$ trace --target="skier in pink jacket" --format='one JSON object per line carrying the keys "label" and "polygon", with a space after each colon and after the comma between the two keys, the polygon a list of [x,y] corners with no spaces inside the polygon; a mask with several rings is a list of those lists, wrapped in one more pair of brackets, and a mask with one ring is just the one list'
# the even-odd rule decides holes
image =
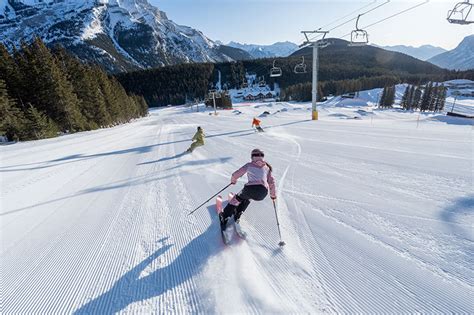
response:
{"label": "skier in pink jacket", "polygon": [[251,153],[251,161],[243,166],[232,174],[231,179],[231,184],[236,184],[238,179],[247,173],[248,180],[243,189],[232,198],[219,216],[222,231],[226,229],[228,220],[233,214],[235,223],[239,225],[239,220],[242,214],[250,204],[250,200],[254,200],[261,201],[266,197],[269,190],[271,199],[276,199],[275,181],[272,175],[272,168],[264,159],[264,152],[258,149],[254,149]]}

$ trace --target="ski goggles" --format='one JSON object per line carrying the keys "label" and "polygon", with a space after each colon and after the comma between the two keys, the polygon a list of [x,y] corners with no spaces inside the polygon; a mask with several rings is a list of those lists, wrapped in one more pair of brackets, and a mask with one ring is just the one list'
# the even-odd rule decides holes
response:
{"label": "ski goggles", "polygon": [[264,154],[262,153],[254,153],[256,154],[252,154],[251,157],[264,157]]}

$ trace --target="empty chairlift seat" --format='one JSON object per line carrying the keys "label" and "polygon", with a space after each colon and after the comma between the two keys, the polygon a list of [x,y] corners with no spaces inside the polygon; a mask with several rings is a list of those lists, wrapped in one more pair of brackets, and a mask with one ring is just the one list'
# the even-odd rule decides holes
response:
{"label": "empty chairlift seat", "polygon": [[454,24],[467,25],[473,23],[474,23],[474,20],[471,13],[473,6],[473,4],[468,0],[458,3],[454,6],[453,10],[448,11],[448,15],[447,18],[448,22]]}

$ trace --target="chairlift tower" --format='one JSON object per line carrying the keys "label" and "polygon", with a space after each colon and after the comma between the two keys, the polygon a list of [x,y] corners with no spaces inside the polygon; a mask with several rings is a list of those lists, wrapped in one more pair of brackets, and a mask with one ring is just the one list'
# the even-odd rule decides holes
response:
{"label": "chairlift tower", "polygon": [[214,114],[215,116],[217,115],[216,104],[215,98],[216,92],[216,90],[215,89],[211,89],[210,91],[209,89],[209,95],[212,96],[214,110]]}
{"label": "chairlift tower", "polygon": [[[302,31],[306,39],[306,40],[300,47],[308,46],[312,46],[313,50],[312,71],[312,120],[318,120],[317,102],[318,80],[318,49],[326,47],[328,44],[324,38],[330,31],[321,31],[320,29],[313,31]],[[311,39],[309,38],[308,34],[322,34],[323,36],[321,40]]]}

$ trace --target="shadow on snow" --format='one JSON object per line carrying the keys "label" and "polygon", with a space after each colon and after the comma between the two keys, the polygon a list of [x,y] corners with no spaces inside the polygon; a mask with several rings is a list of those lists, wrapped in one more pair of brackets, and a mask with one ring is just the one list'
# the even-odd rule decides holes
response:
{"label": "shadow on snow", "polygon": [[[151,145],[137,147],[120,150],[99,153],[91,154],[75,154],[47,161],[22,164],[0,167],[0,172],[10,172],[42,169],[85,160],[95,158],[118,155],[135,154],[142,154],[151,152],[155,148],[160,146],[180,143],[191,142],[190,138],[179,140],[159,143]],[[221,133],[206,135],[208,139],[216,137],[235,135],[246,133],[255,129],[251,128],[249,129],[244,129]],[[312,120],[300,120],[298,121],[268,126],[264,129],[267,129],[307,122]],[[166,157],[156,161],[146,162],[141,164],[153,163],[180,157],[179,155],[168,158]],[[27,167],[24,166],[36,165],[37,166]]]}
{"label": "shadow on snow", "polygon": [[456,217],[467,215],[474,214],[474,195],[469,196],[456,199],[450,206],[446,208],[440,213],[440,217],[444,222],[448,223],[447,225],[451,230],[455,234],[459,235],[467,239],[469,239],[469,234],[464,231],[456,221]]}
{"label": "shadow on snow", "polygon": [[458,217],[467,216],[472,216],[474,213],[474,195],[470,195],[470,196],[459,198],[455,200],[452,204],[443,210],[440,214],[440,218],[445,222],[447,227],[453,235],[460,238],[465,241],[461,245],[463,249],[471,258],[474,257],[474,234],[472,228],[472,220],[470,227],[466,228],[464,224],[458,224],[457,219]]}
{"label": "shadow on snow", "polygon": [[[80,196],[87,194],[106,191],[123,188],[147,184],[155,181],[167,179],[176,176],[172,171],[168,174],[162,174],[165,172],[170,171],[187,166],[202,166],[215,163],[225,163],[232,159],[231,157],[225,157],[223,158],[219,158],[200,160],[196,160],[188,161],[166,169],[129,179],[112,182],[105,185],[102,185],[82,190],[70,195],[46,201],[29,206],[24,207],[1,213],[0,212],[0,217],[32,209],[41,206]],[[159,172],[160,176],[154,176]],[[193,171],[197,171],[196,167]]]}
{"label": "shadow on snow", "polygon": [[[183,284],[201,271],[208,260],[222,250],[223,246],[219,233],[219,226],[218,219],[215,213],[215,206],[213,205],[207,208],[211,218],[211,223],[207,230],[195,238],[179,251],[179,255],[168,265],[162,268],[156,270],[147,275],[140,277],[141,273],[159,257],[167,252],[173,245],[166,244],[167,237],[161,240],[162,247],[146,258],[116,281],[112,287],[106,292],[79,308],[74,314],[107,314],[119,312],[131,304],[137,302],[160,296]],[[189,299],[195,299],[194,296],[189,296]]]}

